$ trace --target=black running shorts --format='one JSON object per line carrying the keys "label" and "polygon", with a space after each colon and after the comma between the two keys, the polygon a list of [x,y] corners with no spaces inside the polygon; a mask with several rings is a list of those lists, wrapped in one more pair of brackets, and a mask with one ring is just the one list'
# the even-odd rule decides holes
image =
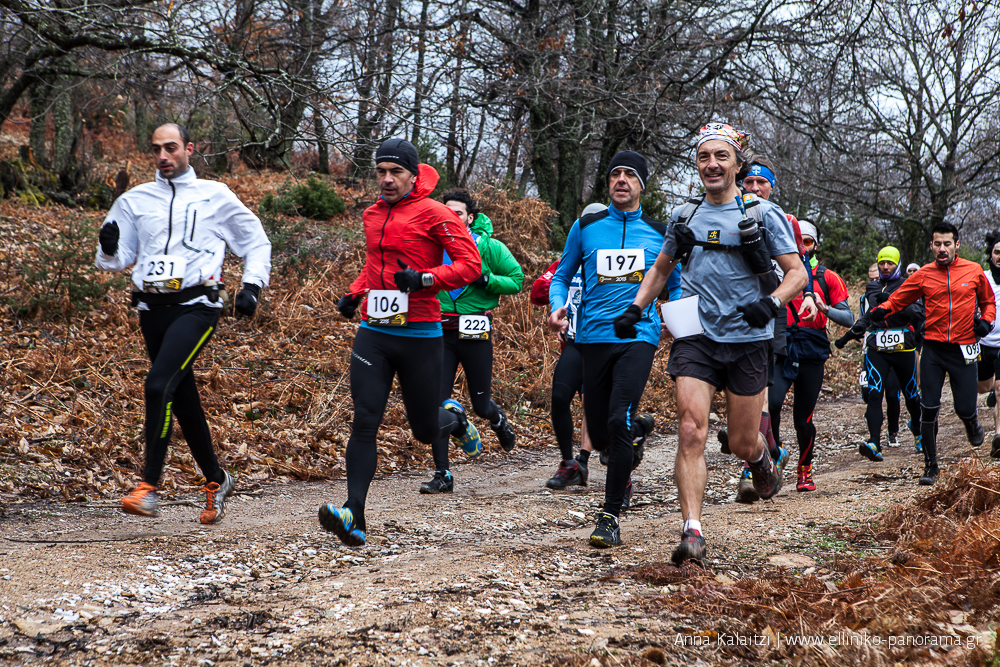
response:
{"label": "black running shorts", "polygon": [[981,356],[978,362],[978,381],[989,380],[992,376],[996,381],[1000,381],[1000,348],[987,346],[981,344],[980,348],[981,352]]}
{"label": "black running shorts", "polygon": [[718,343],[701,334],[676,340],[671,345],[667,371],[675,381],[678,376],[693,377],[708,383],[720,389],[725,388],[738,396],[756,396],[768,386],[769,368],[773,346],[773,340],[736,343]]}

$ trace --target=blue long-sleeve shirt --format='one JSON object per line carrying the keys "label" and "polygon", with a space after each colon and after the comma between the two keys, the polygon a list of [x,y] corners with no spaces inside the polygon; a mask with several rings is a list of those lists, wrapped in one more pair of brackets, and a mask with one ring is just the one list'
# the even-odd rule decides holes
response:
{"label": "blue long-sleeve shirt", "polygon": [[[549,293],[550,307],[555,310],[565,305],[570,284],[575,273],[581,268],[583,282],[581,303],[577,314],[576,343],[622,343],[642,341],[658,345],[660,337],[660,318],[653,302],[645,310],[642,318],[636,325],[637,339],[619,339],[614,335],[613,322],[635,299],[644,273],[651,269],[662,245],[666,229],[665,225],[643,214],[641,209],[622,213],[612,205],[607,210],[585,216],[574,223],[568,235],[561,260],[551,283]],[[637,251],[633,257],[643,259],[643,273],[632,272],[626,275],[611,275],[638,264],[627,254],[615,251]]]}

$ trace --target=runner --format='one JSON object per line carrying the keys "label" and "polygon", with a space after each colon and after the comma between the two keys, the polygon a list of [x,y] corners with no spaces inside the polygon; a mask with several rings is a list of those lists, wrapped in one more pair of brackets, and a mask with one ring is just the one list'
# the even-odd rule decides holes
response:
{"label": "runner", "polygon": [[910,277],[914,273],[919,270],[920,266],[915,263],[909,263],[906,268],[906,277]]}
{"label": "runner", "polygon": [[[516,294],[523,285],[523,271],[507,247],[501,242],[492,238],[492,221],[479,210],[470,192],[459,189],[446,192],[441,201],[458,215],[459,219],[469,227],[482,259],[482,275],[469,285],[438,293],[442,311],[443,345],[442,398],[450,398],[459,363],[464,370],[471,404],[474,412],[480,417],[488,420],[504,451],[509,452],[515,447],[516,438],[504,412],[493,400],[491,395],[493,366],[493,309],[497,307],[500,295]],[[452,493],[454,486],[454,478],[449,465],[448,439],[447,435],[431,445],[436,469],[433,479],[421,485],[420,494]],[[444,265],[451,264],[450,258],[445,252]]]}
{"label": "runner", "polygon": [[101,270],[120,271],[132,266],[133,302],[138,304],[140,327],[152,365],[145,379],[145,464],[142,483],[120,502],[126,513],[154,517],[159,515],[158,486],[171,437],[174,415],[206,481],[206,505],[199,518],[202,524],[215,524],[223,519],[227,497],[235,490],[235,478],[219,466],[193,372],[193,363],[215,332],[222,307],[222,266],[226,245],[245,261],[241,290],[235,298],[235,310],[250,317],[256,310],[260,292],[269,282],[271,245],[258,218],[223,184],[198,178],[189,163],[194,147],[186,128],[170,122],[154,130],[150,146],[157,170],[154,182],[139,185],[116,199],[100,231],[96,264]]}
{"label": "runner", "polygon": [[839,275],[820,264],[816,255],[819,248],[818,230],[810,220],[798,220],[803,243],[810,256],[810,270],[813,275],[813,288],[819,313],[810,321],[802,320],[798,314],[803,298],[797,295],[787,308],[787,346],[785,354],[776,355],[771,377],[772,386],[768,395],[771,425],[773,433],[780,435],[781,410],[789,388],[793,387],[793,419],[799,451],[796,490],[801,492],[815,490],[812,469],[816,431],[812,418],[824,379],[825,363],[831,352],[825,326],[828,319],[841,326],[849,327],[855,322],[849,306],[847,286]]}
{"label": "runner", "polygon": [[[560,451],[561,461],[555,475],[546,482],[545,486],[558,491],[573,485],[586,485],[589,477],[589,458],[593,450],[584,414],[581,426],[581,445],[579,454],[573,458],[573,420],[571,406],[573,396],[579,392],[582,404],[583,365],[580,349],[575,343],[575,328],[576,314],[581,301],[582,281],[581,271],[577,271],[570,284],[568,299],[566,303],[568,328],[558,333],[561,346],[561,353],[553,375],[551,406],[553,428]],[[644,453],[644,444],[656,423],[652,415],[640,414],[633,423],[633,469],[639,465]],[[533,283],[530,300],[537,305],[548,305],[551,280],[558,266],[557,260]],[[581,218],[605,212],[608,207],[597,203],[593,203],[584,208]],[[634,487],[630,476],[626,489],[622,510],[629,509]],[[674,270],[679,282],[679,271]]]}
{"label": "runner", "polygon": [[[787,219],[779,207],[750,195],[742,197],[735,178],[746,159],[749,136],[723,123],[712,123],[700,128],[695,162],[707,195],[694,213],[679,224],[680,209],[676,209],[661,251],[645,278],[634,302],[622,317],[634,317],[655,300],[679,257],[684,263],[681,304],[691,298],[691,317],[698,316],[703,332],[673,340],[667,370],[675,380],[679,423],[679,438],[675,475],[684,523],[680,543],[672,557],[677,565],[688,559],[703,563],[707,551],[700,521],[707,473],[704,455],[712,397],[717,389],[725,387],[727,398],[729,447],[736,456],[750,462],[753,483],[761,499],[772,498],[781,488],[781,478],[758,427],[773,344],[773,321],[785,305],[809,282]],[[785,273],[782,281],[771,295],[762,290],[758,275],[771,271],[771,257]],[[761,223],[754,223],[743,210],[745,205],[759,208]]]}
{"label": "runner", "polygon": [[[607,176],[612,202],[606,210],[583,217],[575,222],[568,235],[562,256],[549,290],[550,309],[549,326],[556,331],[566,331],[569,325],[566,306],[573,277],[582,266],[581,302],[577,312],[575,344],[580,348],[583,365],[584,409],[593,446],[597,451],[609,449],[604,507],[589,543],[597,547],[609,547],[621,544],[619,520],[636,454],[634,450],[633,420],[649,374],[660,336],[659,314],[652,308],[628,308],[628,325],[622,326],[620,313],[635,297],[644,273],[653,262],[666,230],[663,224],[642,213],[640,197],[648,178],[648,168],[641,154],[622,150],[611,159]],[[618,334],[624,332],[638,340],[622,343]]]}
{"label": "runner", "polygon": [[[768,201],[777,184],[777,168],[771,160],[762,154],[755,154],[751,159],[741,183],[742,190]],[[798,221],[792,214],[785,214],[793,230],[797,248],[809,273],[809,282],[803,292],[800,311],[796,314],[804,321],[813,321],[818,314],[806,249],[803,243]],[[759,429],[782,476],[789,457],[786,450],[780,447],[780,433],[772,423],[766,398],[771,390],[766,388],[762,393],[765,398]],[[768,365],[768,378],[774,378],[775,360],[787,352],[786,317],[776,317],[774,323],[773,353]],[[739,473],[736,502],[751,503],[759,499],[752,482],[752,472],[744,462]],[[767,276],[768,284],[762,279],[762,289],[768,292],[773,291],[783,274],[778,266],[772,261],[774,276]],[[731,454],[728,445],[728,430],[722,429],[717,434],[722,454]],[[785,457],[780,455],[785,450]]]}
{"label": "runner", "polygon": [[[329,502],[318,510],[321,527],[334,533],[347,546],[362,546],[366,539],[365,501],[377,464],[376,437],[395,375],[398,379],[408,421],[416,439],[427,444],[451,435],[470,458],[481,453],[480,435],[457,400],[440,401],[443,354],[439,291],[457,289],[477,279],[483,273],[479,253],[468,229],[452,210],[428,197],[438,183],[438,173],[429,165],[419,164],[416,148],[404,139],[389,139],[381,144],[375,154],[375,173],[380,185],[380,199],[362,213],[366,242],[366,260],[361,272],[337,305],[342,315],[351,319],[360,305],[364,318],[356,333],[351,356],[350,377],[354,417],[346,454],[348,497],[342,509]],[[442,264],[445,250],[451,259],[451,265]]]}
{"label": "runner", "polygon": [[[1000,409],[995,395],[1000,388],[1000,328],[995,327],[980,341],[982,356],[978,364],[979,393],[987,393],[987,407],[992,408],[994,419],[994,435],[991,442],[991,457],[1000,459]],[[1000,311],[1000,231],[993,231],[986,236],[987,267],[985,274],[993,291],[998,309]]]}
{"label": "runner", "polygon": [[[868,440],[859,444],[859,454],[873,461],[880,463],[883,459],[880,437],[882,424],[882,397],[884,393],[889,404],[889,392],[902,385],[907,409],[911,417],[909,423],[917,451],[921,451],[919,425],[920,417],[918,380],[916,374],[915,330],[923,319],[923,308],[915,301],[899,312],[876,324],[870,321],[869,313],[862,314],[849,333],[835,343],[841,349],[848,338],[865,338],[865,367],[867,379],[867,408],[865,416],[869,432]],[[884,302],[908,279],[901,275],[898,250],[890,245],[880,250],[877,257],[879,277],[867,285],[865,295],[865,312]],[[895,427],[890,416],[889,445],[893,446],[896,435],[892,428],[898,429],[898,413],[897,409]]]}
{"label": "runner", "polygon": [[932,228],[931,250],[936,261],[923,267],[903,282],[884,304],[873,307],[869,314],[870,321],[877,324],[923,296],[926,313],[924,350],[920,360],[921,441],[925,460],[925,470],[919,481],[921,485],[933,485],[939,474],[936,440],[937,422],[943,385],[946,373],[950,378],[955,411],[965,426],[967,437],[974,448],[980,446],[986,437],[977,419],[976,393],[977,363],[980,356],[978,339],[989,334],[996,318],[994,295],[988,279],[977,263],[956,256],[960,245],[958,229],[950,223],[940,222]]}

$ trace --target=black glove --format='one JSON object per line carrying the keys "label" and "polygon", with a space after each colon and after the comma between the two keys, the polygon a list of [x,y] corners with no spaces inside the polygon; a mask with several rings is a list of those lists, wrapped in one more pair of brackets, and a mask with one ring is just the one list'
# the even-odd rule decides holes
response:
{"label": "black glove", "polygon": [[853,326],[850,328],[849,333],[852,337],[857,337],[861,336],[866,332],[866,328],[864,324],[859,322],[855,322]]}
{"label": "black glove", "polygon": [[637,337],[637,332],[635,325],[642,317],[642,309],[635,304],[631,304],[623,313],[615,318],[613,322],[614,331],[617,338],[629,339],[633,339]]}
{"label": "black glove", "polygon": [[253,316],[256,311],[261,287],[251,283],[243,283],[243,287],[236,297],[234,303],[236,311],[248,317]]}
{"label": "black glove", "polygon": [[115,220],[101,227],[99,234],[99,241],[103,254],[110,256],[116,255],[120,234],[120,228]]}
{"label": "black glove", "polygon": [[987,336],[992,331],[993,323],[984,319],[976,318],[974,322],[974,332],[977,338],[982,338]]}
{"label": "black glove", "polygon": [[394,280],[398,290],[408,294],[422,289],[422,273],[407,267],[406,263],[400,259],[396,259],[402,270],[394,273]]}
{"label": "black glove", "polygon": [[742,314],[743,318],[751,327],[758,328],[765,328],[769,322],[777,316],[778,310],[770,296],[762,298],[756,302],[743,306],[738,306],[736,310]]}
{"label": "black glove", "polygon": [[889,298],[889,294],[883,292],[879,292],[881,293],[876,294],[874,299],[876,304],[880,305],[886,302]]}
{"label": "black glove", "polygon": [[889,314],[887,309],[879,307],[875,307],[869,311],[869,317],[872,322],[878,323],[883,322],[888,315]]}
{"label": "black glove", "polygon": [[354,296],[356,295],[346,294],[339,299],[337,305],[338,310],[345,318],[349,319],[353,318],[362,299],[360,295]]}
{"label": "black glove", "polygon": [[474,281],[471,284],[475,286],[482,287],[487,287],[489,280],[489,274],[483,273]]}
{"label": "black glove", "polygon": [[848,332],[841,337],[837,339],[834,343],[837,349],[842,349],[849,342],[854,339],[852,332]]}

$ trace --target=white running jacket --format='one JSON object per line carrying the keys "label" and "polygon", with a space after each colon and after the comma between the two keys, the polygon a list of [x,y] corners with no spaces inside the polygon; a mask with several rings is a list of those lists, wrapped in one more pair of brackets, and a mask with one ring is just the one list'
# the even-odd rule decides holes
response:
{"label": "white running jacket", "polygon": [[[115,201],[103,224],[117,221],[120,231],[118,249],[114,256],[105,255],[98,243],[96,266],[102,270],[121,271],[135,263],[131,278],[137,291],[164,291],[144,289],[145,268],[153,256],[181,257],[184,261],[182,289],[199,285],[210,279],[220,282],[226,244],[245,262],[241,283],[253,283],[263,288],[268,286],[271,263],[271,245],[260,221],[225,184],[197,178],[191,166],[175,179],[165,179],[157,169],[155,182],[142,184],[126,192]],[[221,301],[212,303],[203,295],[183,304],[201,303],[221,309]],[[228,291],[234,296],[241,288],[242,284],[228,285]],[[142,302],[138,309],[149,309]]]}

